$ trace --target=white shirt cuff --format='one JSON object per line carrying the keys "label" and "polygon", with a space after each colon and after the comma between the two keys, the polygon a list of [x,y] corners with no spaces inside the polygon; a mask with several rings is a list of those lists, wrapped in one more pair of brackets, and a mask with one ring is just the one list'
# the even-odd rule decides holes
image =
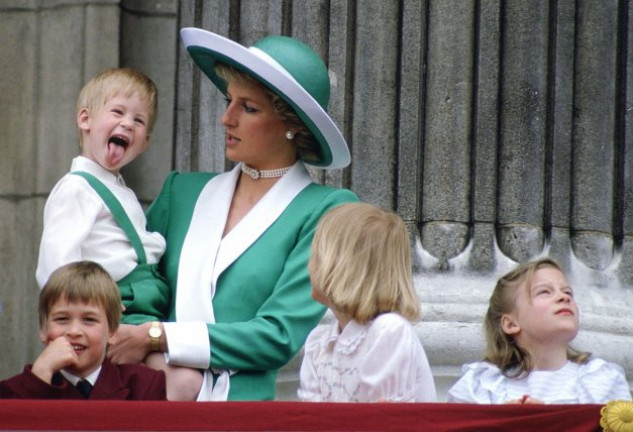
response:
{"label": "white shirt cuff", "polygon": [[210,344],[208,330],[205,322],[168,322],[163,324],[166,336],[168,352],[165,356],[167,364],[206,370],[210,365]]}

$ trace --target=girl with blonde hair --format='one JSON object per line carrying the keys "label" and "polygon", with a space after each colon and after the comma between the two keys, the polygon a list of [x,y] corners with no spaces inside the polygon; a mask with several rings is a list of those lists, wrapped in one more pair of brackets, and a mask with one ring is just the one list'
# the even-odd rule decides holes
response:
{"label": "girl with blonde hair", "polygon": [[299,399],[309,401],[348,402],[430,402],[436,400],[435,387],[426,354],[410,322],[419,319],[420,305],[413,287],[409,234],[403,221],[397,214],[366,203],[351,203],[339,206],[327,213],[318,224],[313,243],[309,269],[313,298],[329,308],[336,318],[332,325],[315,328],[308,337],[300,373]]}
{"label": "girl with blonde hair", "polygon": [[632,399],[624,373],[621,367],[572,348],[568,345],[577,336],[579,329],[579,311],[574,298],[574,293],[558,263],[550,258],[542,258],[521,265],[499,279],[491,297],[484,323],[487,344],[484,361],[464,365],[464,375],[449,391],[449,401],[473,403],[554,403],[558,404],[575,403],[604,403],[613,399]]}

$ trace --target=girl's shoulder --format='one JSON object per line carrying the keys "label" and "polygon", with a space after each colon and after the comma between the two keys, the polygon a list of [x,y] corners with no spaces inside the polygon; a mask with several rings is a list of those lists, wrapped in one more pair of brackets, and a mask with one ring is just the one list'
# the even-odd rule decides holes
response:
{"label": "girl's shoulder", "polygon": [[484,376],[488,378],[494,378],[495,380],[499,377],[506,377],[502,373],[498,366],[486,361],[479,361],[477,362],[467,363],[462,366],[462,374],[464,375],[468,374],[470,375],[479,377]]}
{"label": "girl's shoulder", "polygon": [[422,342],[412,322],[401,315],[397,313],[390,312],[379,315],[366,325],[366,338],[373,347],[374,350],[380,350],[386,353],[390,353],[395,356],[399,353],[414,356],[420,358],[426,358]]}
{"label": "girl's shoulder", "polygon": [[412,323],[398,313],[391,312],[385,313],[379,315],[370,322],[367,326],[367,332],[372,335],[393,335],[414,334],[414,331]]}
{"label": "girl's shoulder", "polygon": [[486,404],[495,403],[506,398],[505,393],[506,383],[508,379],[495,364],[484,361],[469,363],[462,365],[462,375],[451,388],[448,393],[448,400],[451,402],[460,402]]}
{"label": "girl's shoulder", "polygon": [[375,325],[383,326],[388,327],[393,327],[410,326],[411,324],[408,320],[401,315],[397,313],[393,312],[386,312],[388,313],[383,313],[377,316],[372,322]]}
{"label": "girl's shoulder", "polygon": [[577,374],[574,380],[577,386],[578,399],[579,403],[605,403],[610,400],[618,399],[627,400],[631,400],[631,394],[624,370],[620,365],[598,358],[591,358],[587,363],[576,365],[577,370]]}
{"label": "girl's shoulder", "polygon": [[614,375],[625,375],[624,369],[619,365],[615,363],[610,362],[600,358],[592,357],[584,364],[577,364],[578,375],[582,376],[589,375],[599,375],[603,374]]}

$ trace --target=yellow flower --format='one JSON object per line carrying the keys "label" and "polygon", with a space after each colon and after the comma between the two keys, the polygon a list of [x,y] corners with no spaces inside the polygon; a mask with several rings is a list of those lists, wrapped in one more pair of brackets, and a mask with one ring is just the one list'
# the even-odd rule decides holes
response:
{"label": "yellow flower", "polygon": [[601,416],[600,425],[605,432],[633,432],[633,402],[618,400],[607,402],[607,404],[601,409]]}

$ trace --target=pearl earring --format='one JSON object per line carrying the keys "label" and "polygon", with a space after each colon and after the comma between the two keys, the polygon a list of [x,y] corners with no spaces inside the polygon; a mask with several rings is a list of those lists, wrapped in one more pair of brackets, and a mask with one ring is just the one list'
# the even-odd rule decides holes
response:
{"label": "pearl earring", "polygon": [[287,130],[289,131],[286,131],[285,136],[288,140],[292,140],[294,138],[294,134],[291,130]]}

